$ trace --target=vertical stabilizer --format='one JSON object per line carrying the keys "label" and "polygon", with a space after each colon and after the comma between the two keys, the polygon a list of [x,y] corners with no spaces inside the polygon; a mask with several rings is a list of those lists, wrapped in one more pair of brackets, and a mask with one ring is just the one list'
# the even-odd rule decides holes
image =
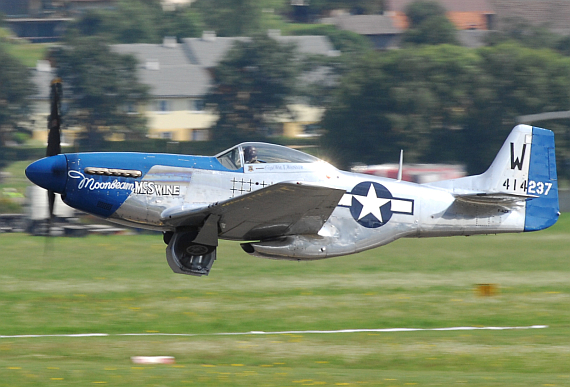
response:
{"label": "vertical stabilizer", "polygon": [[554,133],[549,130],[527,125],[518,125],[513,129],[501,148],[488,170],[484,174],[456,179],[430,183],[429,185],[439,187],[449,191],[457,197],[480,203],[483,201],[488,204],[523,203],[525,212],[524,225],[524,231],[537,231],[551,226],[556,223],[559,216],[558,190],[555,153]]}
{"label": "vertical stabilizer", "polygon": [[486,187],[477,187],[490,194],[500,194],[520,196],[526,196],[525,231],[535,231],[549,227],[555,223],[559,216],[558,189],[556,167],[554,133],[549,130],[527,125],[518,125],[513,129],[488,170],[483,174],[481,182],[485,182]]}
{"label": "vertical stabilizer", "polygon": [[527,191],[532,144],[533,144],[533,127],[526,125],[518,125],[510,133],[488,170],[482,176],[485,180],[485,186],[479,188],[488,193],[497,193],[515,195],[527,195]]}

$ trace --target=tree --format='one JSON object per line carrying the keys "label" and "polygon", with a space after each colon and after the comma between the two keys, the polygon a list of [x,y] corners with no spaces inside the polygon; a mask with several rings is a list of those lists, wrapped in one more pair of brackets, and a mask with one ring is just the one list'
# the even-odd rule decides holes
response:
{"label": "tree", "polygon": [[411,3],[407,6],[405,11],[407,16],[410,27],[414,28],[418,27],[421,23],[434,17],[445,16],[446,12],[445,8],[439,3],[435,1],[418,0]]}
{"label": "tree", "polygon": [[403,39],[403,43],[420,44],[457,44],[456,34],[456,30],[453,24],[447,19],[445,8],[435,1],[421,1],[415,1],[408,6],[406,10],[406,15],[409,22],[409,28],[404,32]]}
{"label": "tree", "polygon": [[291,45],[281,44],[265,35],[257,35],[250,40],[238,41],[223,60],[212,70],[213,76],[212,85],[205,102],[218,111],[219,119],[213,129],[214,139],[226,143],[234,143],[242,140],[258,138],[267,134],[267,130],[274,117],[287,113],[287,100],[293,94],[298,73],[298,65],[295,55],[295,47]]}
{"label": "tree", "polygon": [[[474,101],[466,127],[463,148],[464,156],[470,172],[482,172],[490,163],[497,149],[485,144],[500,144],[505,138],[516,121],[517,116],[537,113],[570,110],[570,60],[548,49],[531,49],[512,42],[479,49],[477,54],[481,57],[480,66],[487,80],[478,86],[479,92]],[[560,139],[568,138],[567,133],[557,138],[557,144],[563,145],[556,149],[559,157],[565,153],[568,158],[568,144],[560,143]]]}
{"label": "tree", "polygon": [[[351,161],[372,164],[396,161],[398,149],[405,149],[406,160],[425,162],[458,162],[466,164],[469,174],[482,173],[489,166],[499,147],[517,121],[517,116],[537,113],[570,110],[570,60],[548,49],[538,50],[526,48],[512,42],[476,50],[448,45],[418,47],[381,54],[371,53],[342,78],[332,105],[325,114],[322,126],[328,131],[323,140],[340,164],[346,167]],[[559,122],[551,127],[557,132],[557,153],[560,176],[569,173],[562,169],[570,158],[570,130],[567,122]]]}
{"label": "tree", "polygon": [[191,6],[179,8],[173,11],[164,12],[160,24],[160,28],[159,30],[161,37],[168,36],[175,36],[179,39],[191,37],[200,37],[204,29],[201,15],[192,7]]}
{"label": "tree", "polygon": [[84,36],[102,36],[110,41],[117,43],[160,43],[164,36],[175,36],[180,38],[200,36],[202,32],[202,23],[200,15],[193,7],[180,7],[170,11],[164,11],[159,1],[120,0],[115,10],[93,10],[86,13],[76,22],[71,26],[69,35],[78,34]]}
{"label": "tree", "polygon": [[547,48],[557,49],[558,43],[565,39],[551,31],[545,26],[536,26],[526,20],[518,18],[507,18],[502,21],[501,30],[493,31],[485,38],[486,45],[493,46],[510,41],[514,41],[521,45],[536,49]]}
{"label": "tree", "polygon": [[95,10],[88,12],[73,25],[68,35],[72,35],[76,32],[84,36],[103,36],[108,40],[120,43],[158,43],[161,39],[158,26],[161,25],[162,8],[158,2],[146,2],[134,0],[122,0],[117,3],[116,9],[110,10]]}
{"label": "tree", "polygon": [[137,107],[148,99],[147,91],[148,87],[139,83],[136,74],[136,60],[131,56],[120,55],[111,51],[109,47],[97,37],[80,37],[67,40],[66,45],[56,48],[51,54],[56,66],[58,74],[64,81],[64,98],[71,100],[69,112],[64,118],[64,122],[68,125],[76,125],[86,128],[86,139],[89,148],[95,149],[99,146],[105,131],[120,132],[136,137],[143,135],[146,131],[145,119],[140,114],[135,114]]}
{"label": "tree", "polygon": [[406,149],[406,161],[445,161],[456,160],[459,154],[454,147],[446,146],[451,142],[462,142],[457,133],[462,127],[471,99],[471,87],[479,75],[477,68],[478,57],[462,47],[443,45],[434,47],[428,46],[418,49],[405,49],[382,54],[370,53],[349,73],[342,78],[340,86],[335,95],[335,101],[325,114],[323,125],[327,132],[323,140],[341,166],[347,167],[351,161],[372,164],[395,161],[398,157],[398,149]]}
{"label": "tree", "polygon": [[215,31],[218,36],[247,36],[259,31],[262,12],[261,3],[256,0],[197,0],[193,5],[198,9],[203,16],[205,24],[208,28]]}
{"label": "tree", "polygon": [[157,26],[160,21],[160,17],[162,10],[159,3],[149,3],[133,0],[124,0],[118,3],[118,9],[112,12],[106,20],[106,30],[113,32],[119,42],[126,43],[155,43],[160,42],[162,38],[159,34]]}
{"label": "tree", "polygon": [[347,10],[352,14],[360,15],[363,14],[378,14],[385,10],[385,0],[312,0],[304,3],[308,4],[308,12],[313,18],[317,18],[328,13],[329,12],[336,9],[342,9]]}
{"label": "tree", "polygon": [[0,42],[0,63],[2,64],[0,70],[0,145],[5,145],[7,141],[12,141],[15,134],[15,130],[19,121],[25,119],[29,104],[28,98],[34,94],[35,88],[31,80],[31,73],[23,64],[9,54],[6,49],[4,43]]}
{"label": "tree", "polygon": [[322,35],[327,37],[331,42],[335,50],[339,52],[340,56],[307,55],[301,63],[302,78],[305,73],[312,82],[301,82],[298,89],[299,97],[303,97],[309,104],[326,108],[330,103],[339,78],[353,68],[354,63],[358,63],[361,57],[373,51],[374,47],[369,39],[354,32],[341,30],[331,25],[308,25],[304,27],[300,25],[289,32],[295,35]]}

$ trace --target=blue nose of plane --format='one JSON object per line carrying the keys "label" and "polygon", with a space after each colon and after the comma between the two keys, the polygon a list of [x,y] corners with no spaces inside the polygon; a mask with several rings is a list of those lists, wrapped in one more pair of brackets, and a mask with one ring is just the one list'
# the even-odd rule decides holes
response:
{"label": "blue nose of plane", "polygon": [[41,187],[54,192],[62,194],[65,188],[67,177],[67,158],[62,154],[47,157],[34,162],[27,167],[25,173],[29,180],[35,184]]}

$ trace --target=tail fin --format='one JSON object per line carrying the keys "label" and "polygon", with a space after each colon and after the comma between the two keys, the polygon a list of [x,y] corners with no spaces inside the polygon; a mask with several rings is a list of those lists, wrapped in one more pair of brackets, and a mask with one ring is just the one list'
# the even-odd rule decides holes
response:
{"label": "tail fin", "polygon": [[504,202],[508,201],[515,202],[525,201],[525,218],[524,231],[535,231],[547,228],[555,224],[559,216],[558,189],[556,167],[554,133],[549,130],[527,125],[518,125],[511,132],[488,170],[480,175],[434,183],[434,185],[451,190],[457,198],[480,203]]}

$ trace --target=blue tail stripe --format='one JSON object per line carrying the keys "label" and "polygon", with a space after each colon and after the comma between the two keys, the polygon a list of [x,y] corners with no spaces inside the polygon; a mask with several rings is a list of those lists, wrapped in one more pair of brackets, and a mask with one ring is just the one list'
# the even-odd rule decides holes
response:
{"label": "blue tail stripe", "polygon": [[559,214],[558,189],[554,148],[555,146],[553,132],[533,126],[530,166],[529,167],[529,177],[527,193],[539,197],[528,200],[526,204],[525,231],[537,231],[552,226],[558,220]]}

